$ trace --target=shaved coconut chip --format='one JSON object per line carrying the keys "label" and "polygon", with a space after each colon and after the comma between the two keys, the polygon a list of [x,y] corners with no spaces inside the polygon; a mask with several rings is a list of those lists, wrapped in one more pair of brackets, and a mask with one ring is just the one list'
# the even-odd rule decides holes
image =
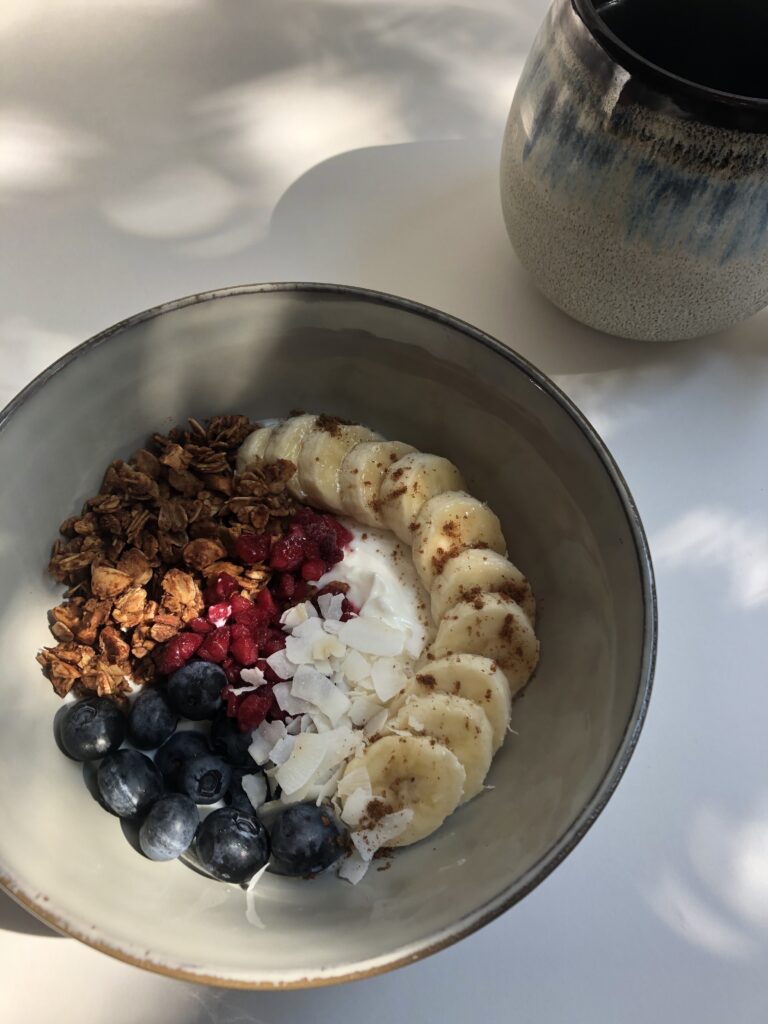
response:
{"label": "shaved coconut chip", "polygon": [[355,726],[360,727],[364,726],[372,718],[383,710],[381,704],[376,700],[367,696],[361,696],[352,699],[349,714],[350,719]]}
{"label": "shaved coconut chip", "polygon": [[286,643],[285,653],[288,659],[297,666],[311,663],[313,659],[312,654],[312,642],[311,638],[306,638],[287,636]]}
{"label": "shaved coconut chip", "polygon": [[332,725],[336,724],[342,715],[346,713],[350,705],[349,698],[339,690],[329,678],[307,665],[302,665],[297,671],[292,682],[291,693],[295,696],[312,704],[328,718]]}
{"label": "shaved coconut chip", "polygon": [[228,690],[228,693],[237,696],[241,695],[248,692],[253,692],[259,689],[261,684],[259,685],[251,684],[245,686]]}
{"label": "shaved coconut chip", "polygon": [[360,616],[346,621],[339,632],[340,639],[349,646],[360,652],[380,656],[391,656],[400,654],[404,648],[405,638],[403,632],[374,619]]}
{"label": "shaved coconut chip", "polygon": [[323,621],[318,617],[307,619],[292,631],[292,635],[296,637],[313,639],[324,634]]}
{"label": "shaved coconut chip", "polygon": [[376,694],[383,703],[387,703],[405,688],[407,680],[403,664],[394,659],[382,658],[377,660],[372,664],[371,676]]}
{"label": "shaved coconut chip", "polygon": [[371,792],[363,788],[358,788],[352,792],[344,804],[343,810],[341,816],[343,821],[352,828],[356,827],[362,818],[368,805],[371,800]]}
{"label": "shaved coconut chip", "polygon": [[364,860],[358,851],[354,850],[348,857],[343,860],[338,870],[338,877],[349,882],[353,885],[358,884],[366,874],[370,865],[370,861]]}
{"label": "shaved coconut chip", "polygon": [[330,634],[335,635],[339,633],[343,625],[342,621],[334,620],[329,620],[327,619],[323,621],[323,627],[324,631]]}
{"label": "shaved coconut chip", "polygon": [[363,789],[370,797],[372,794],[372,787],[369,774],[365,764],[359,764],[354,767],[346,771],[338,786],[337,793],[340,799],[348,798],[356,789]]}
{"label": "shaved coconut chip", "polygon": [[291,630],[298,626],[309,618],[318,617],[318,613],[314,606],[311,602],[304,602],[304,603],[296,605],[284,612],[280,619],[280,624]]}
{"label": "shaved coconut chip", "polygon": [[280,709],[286,712],[290,715],[300,715],[310,710],[310,706],[307,702],[294,697],[291,692],[291,683],[286,681],[276,684],[272,687],[272,691]]}
{"label": "shaved coconut chip", "polygon": [[370,861],[378,849],[385,846],[402,833],[412,819],[414,814],[413,809],[407,808],[384,816],[375,825],[368,829],[350,832],[350,838],[363,860]]}
{"label": "shaved coconut chip", "polygon": [[324,619],[329,620],[340,620],[341,618],[344,599],[344,594],[324,594],[317,597],[317,604]]}
{"label": "shaved coconut chip", "polygon": [[326,716],[320,712],[311,711],[309,713],[309,717],[315,729],[318,733],[323,733],[331,730],[332,726]]}
{"label": "shaved coconut chip", "polygon": [[293,677],[295,670],[295,665],[289,659],[284,650],[279,650],[267,658],[266,662],[275,674],[281,679],[287,680]]}
{"label": "shaved coconut chip", "polygon": [[276,774],[276,779],[285,794],[290,795],[310,783],[323,764],[328,748],[330,732],[323,735],[316,733],[305,733],[296,737],[290,755],[282,764]]}
{"label": "shaved coconut chip", "polygon": [[[240,673],[240,677],[242,681],[255,687],[257,687],[266,683],[265,677],[262,671],[256,667],[250,668],[242,669]],[[239,691],[233,691],[237,693]]]}
{"label": "shaved coconut chip", "polygon": [[242,788],[254,809],[258,809],[266,802],[268,795],[268,788],[265,776],[261,774],[253,774],[251,775],[243,775],[241,782]]}
{"label": "shaved coconut chip", "polygon": [[279,721],[269,722],[263,721],[252,734],[252,741],[249,747],[249,754],[257,764],[264,765],[270,758],[270,752],[275,745],[285,734],[285,724]]}
{"label": "shaved coconut chip", "polygon": [[290,719],[290,720],[286,725],[286,731],[287,735],[298,735],[302,730],[301,728],[302,716],[297,716]]}
{"label": "shaved coconut chip", "polygon": [[355,754],[362,752],[363,739],[359,731],[347,726],[341,726],[325,734],[328,741],[328,747],[325,764],[328,768],[332,768],[348,759]]}
{"label": "shaved coconut chip", "polygon": [[320,660],[313,663],[313,667],[324,676],[330,678],[333,671],[330,661],[326,660]]}
{"label": "shaved coconut chip", "polygon": [[270,752],[269,757],[273,764],[279,767],[288,760],[291,755],[293,748],[299,737],[291,736],[286,733],[273,747]]}
{"label": "shaved coconut chip", "polygon": [[414,732],[420,733],[425,731],[425,725],[417,716],[412,713],[409,713],[408,718],[408,724],[410,729]]}
{"label": "shaved coconut chip", "polygon": [[371,672],[371,665],[367,659],[358,651],[353,649],[348,652],[342,664],[341,669],[348,680],[353,683],[358,682],[370,676]]}
{"label": "shaved coconut chip", "polygon": [[389,715],[388,711],[385,707],[383,710],[368,721],[363,730],[363,734],[367,738],[374,736],[385,726]]}
{"label": "shaved coconut chip", "polygon": [[319,636],[313,640],[312,651],[313,658],[316,660],[326,660],[330,658],[343,658],[347,651],[347,646],[336,637],[322,631]]}
{"label": "shaved coconut chip", "polygon": [[245,891],[246,897],[246,920],[253,926],[263,930],[266,927],[256,911],[256,905],[255,890],[260,880],[266,871],[268,866],[266,864],[253,875],[248,884]]}
{"label": "shaved coconut chip", "polygon": [[333,796],[336,790],[342,770],[339,766],[332,774],[326,783],[320,789],[317,796],[316,802],[318,806],[325,800]]}
{"label": "shaved coconut chip", "polygon": [[303,732],[311,731],[315,727],[311,715],[307,713],[302,715],[300,719],[300,731]]}

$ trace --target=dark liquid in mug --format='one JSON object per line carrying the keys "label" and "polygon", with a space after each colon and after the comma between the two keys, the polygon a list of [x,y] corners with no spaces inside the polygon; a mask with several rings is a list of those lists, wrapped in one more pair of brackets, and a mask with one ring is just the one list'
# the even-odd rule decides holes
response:
{"label": "dark liquid in mug", "polygon": [[594,7],[604,22],[622,42],[641,56],[667,71],[703,86],[743,96],[768,98],[768,0],[595,0]]}

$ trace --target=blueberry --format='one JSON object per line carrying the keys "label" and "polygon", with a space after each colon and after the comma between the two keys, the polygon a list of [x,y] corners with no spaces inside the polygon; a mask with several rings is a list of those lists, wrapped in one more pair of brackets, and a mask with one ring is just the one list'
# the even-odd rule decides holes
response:
{"label": "blueberry", "polygon": [[142,824],[139,833],[140,848],[149,859],[157,861],[172,860],[188,849],[192,842],[199,823],[199,814],[196,806],[192,800],[181,794],[174,793],[159,798],[152,806]]}
{"label": "blueberry", "polygon": [[179,789],[197,804],[213,804],[222,799],[230,785],[232,770],[229,764],[220,756],[212,754],[201,754],[185,763],[180,773]]}
{"label": "blueberry", "polygon": [[213,718],[222,705],[221,690],[227,683],[227,678],[223,670],[215,663],[199,660],[189,662],[170,676],[167,687],[168,696],[171,704],[181,715],[192,720],[201,720]]}
{"label": "blueberry", "polygon": [[161,773],[151,759],[136,750],[124,748],[106,756],[99,766],[97,777],[98,788],[102,799],[111,811],[120,817],[133,817],[144,813],[163,793],[163,785]]}
{"label": "blueberry", "polygon": [[255,808],[243,786],[243,779],[247,777],[251,781],[246,783],[246,786],[253,786],[256,790],[259,804],[264,803],[268,798],[269,794],[266,776],[261,769],[252,764],[233,768],[230,785],[225,797],[226,801],[231,807],[253,813]]}
{"label": "blueberry", "polygon": [[206,738],[201,732],[184,730],[177,732],[160,747],[154,757],[156,765],[160,770],[167,788],[172,789],[178,789],[180,785],[181,775],[186,763],[193,758],[201,755],[210,753],[210,747]]}
{"label": "blueberry", "polygon": [[327,805],[319,807],[311,802],[290,805],[275,819],[271,827],[270,836],[273,854],[278,862],[278,867],[286,874],[302,876],[320,872],[338,860],[344,852],[342,831],[333,813]]}
{"label": "blueberry", "polygon": [[269,838],[266,830],[256,816],[231,807],[225,807],[212,812],[200,825],[196,843],[197,856],[202,867],[217,879],[228,882],[238,883],[246,881],[269,860]]}
{"label": "blueberry", "polygon": [[80,701],[70,706],[64,715],[59,727],[59,739],[66,753],[76,760],[85,761],[98,759],[118,749],[125,738],[126,728],[125,716],[113,701],[106,697],[93,696]]}
{"label": "blueberry", "polygon": [[131,705],[128,717],[128,733],[131,743],[140,749],[149,750],[157,748],[172,735],[178,723],[178,715],[172,710],[164,693],[156,688],[145,688],[140,692]]}
{"label": "blueberry", "polygon": [[229,717],[224,713],[220,713],[214,720],[211,727],[210,737],[213,750],[225,757],[232,765],[239,766],[245,765],[251,761],[248,751],[251,741],[251,732],[241,732],[235,719]]}

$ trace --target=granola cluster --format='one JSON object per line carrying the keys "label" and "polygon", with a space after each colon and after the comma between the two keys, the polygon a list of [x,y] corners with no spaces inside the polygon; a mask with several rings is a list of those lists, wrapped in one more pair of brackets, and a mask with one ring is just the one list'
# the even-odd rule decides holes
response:
{"label": "granola cluster", "polygon": [[48,568],[56,580],[69,586],[63,603],[52,610],[52,632],[58,643],[41,651],[37,657],[58,695],[64,696],[73,688],[119,698],[130,689],[129,678],[140,685],[152,682],[157,674],[152,652],[179,632],[204,609],[203,589],[222,572],[237,578],[242,596],[251,597],[268,583],[269,571],[264,565],[244,565],[234,554],[234,544],[243,532],[282,532],[282,524],[297,508],[285,489],[294,467],[291,463],[251,464],[242,475],[234,470],[239,445],[256,426],[240,414],[213,417],[205,426],[190,418],[188,429],[176,428],[166,435],[156,434],[127,461],[116,460],[108,467],[99,494],[87,500],[79,516],[72,516],[61,525]]}

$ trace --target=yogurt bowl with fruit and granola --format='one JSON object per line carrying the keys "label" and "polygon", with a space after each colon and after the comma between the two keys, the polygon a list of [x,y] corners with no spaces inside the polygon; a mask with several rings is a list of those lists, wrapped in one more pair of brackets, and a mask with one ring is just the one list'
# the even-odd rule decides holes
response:
{"label": "yogurt bowl with fruit and granola", "polygon": [[0,881],[9,892],[54,926],[116,956],[155,970],[219,984],[277,987],[347,980],[405,963],[454,941],[512,905],[565,856],[603,807],[633,750],[649,694],[656,636],[652,576],[642,531],[624,483],[592,429],[546,378],[490,338],[446,316],[391,297],[331,286],[256,286],[186,299],[135,318],[76,349],[19,396],[0,419],[0,563],[15,586],[0,596],[0,628],[9,656],[3,693],[12,712],[0,726],[0,755],[8,782],[0,806],[11,825],[0,838]]}

